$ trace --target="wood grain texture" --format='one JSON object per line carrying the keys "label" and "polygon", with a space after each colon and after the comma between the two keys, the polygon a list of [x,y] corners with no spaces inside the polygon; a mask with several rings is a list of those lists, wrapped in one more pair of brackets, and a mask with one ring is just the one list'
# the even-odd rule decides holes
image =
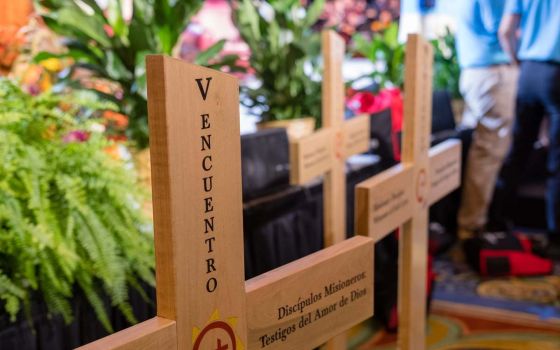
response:
{"label": "wood grain texture", "polygon": [[[112,349],[215,350],[255,348],[311,349],[373,314],[373,242],[370,238],[356,237],[338,244],[244,283],[244,274],[238,94],[237,80],[229,75],[160,55],[147,57],[148,98],[154,213],[156,264],[157,317],[88,345],[84,349]],[[309,315],[297,320],[300,331],[288,340],[282,328],[284,323],[295,321],[296,313],[288,312],[295,302],[303,315],[301,301],[308,299],[304,306],[309,308]],[[246,297],[249,301],[251,340],[248,344]],[[344,349],[346,339],[342,337],[328,345]]]}
{"label": "wood grain texture", "polygon": [[252,279],[246,282],[249,336],[249,349],[313,349],[333,336],[370,317],[373,311],[373,239],[357,236]]}
{"label": "wood grain texture", "polygon": [[[323,240],[326,247],[346,239],[346,183],[344,137],[343,127],[345,90],[342,69],[345,47],[344,39],[333,31],[329,30],[322,33],[322,45],[324,65],[324,71],[322,89],[322,123],[324,128],[332,128],[334,140],[333,149],[334,155],[331,169],[325,174],[323,186],[324,226]],[[342,344],[346,343],[346,335],[342,333],[325,346],[328,350],[343,350]]]}
{"label": "wood grain texture", "polygon": [[449,193],[460,187],[461,175],[461,141],[452,139],[431,148],[429,153],[430,185],[429,205],[432,205]]}
{"label": "wood grain texture", "polygon": [[331,129],[322,129],[310,135],[294,141],[290,142],[291,172],[291,176],[290,181],[292,185],[303,185],[312,179],[324,174],[331,169],[333,161],[333,150],[332,139],[333,137]]}
{"label": "wood grain texture", "polygon": [[177,350],[176,335],[176,324],[174,321],[159,317],[155,317],[151,319],[101,339],[78,348],[76,350],[152,350],[156,349],[161,350]]}
{"label": "wood grain texture", "polygon": [[426,320],[426,286],[428,239],[428,201],[430,182],[429,160],[428,155],[430,144],[431,121],[432,115],[432,80],[433,52],[431,44],[423,39],[418,35],[409,35],[406,49],[404,119],[402,164],[414,166],[413,183],[416,198],[413,202],[412,209],[414,214],[412,220],[405,223],[399,241],[399,293],[398,297],[399,319],[398,348],[403,349],[421,350],[425,348]]}
{"label": "wood grain texture", "polygon": [[237,80],[229,75],[164,56],[147,56],[148,100],[154,212],[158,316],[177,321],[177,342],[179,350],[191,349],[195,341],[193,334],[207,334],[200,331],[218,316],[222,319],[235,319],[235,334],[244,344],[246,336],[244,277],[244,260],[238,256],[243,249],[238,90]]}
{"label": "wood grain texture", "polygon": [[[322,87],[322,129],[312,135],[295,141],[290,144],[290,154],[291,184],[296,185],[303,185],[313,178],[324,175],[323,187],[324,195],[323,209],[324,213],[324,247],[343,241],[346,237],[346,210],[345,206],[346,190],[345,158],[369,150],[370,127],[369,116],[358,116],[344,122],[344,102],[345,94],[342,67],[344,58],[345,44],[343,38],[330,29],[322,33],[322,51],[324,62],[324,71]],[[344,335],[326,347],[332,350],[345,348],[340,344],[345,344]]]}
{"label": "wood grain texture", "polygon": [[460,171],[461,144],[458,140],[447,141],[429,150],[432,112],[432,70],[433,58],[432,45],[417,35],[410,35],[406,48],[404,118],[402,163],[357,185],[356,190],[356,202],[355,223],[358,234],[370,236],[378,240],[402,225],[399,243],[399,293],[398,297],[399,319],[398,349],[421,350],[425,348],[426,290],[427,257],[428,247],[428,206],[460,186]]}
{"label": "wood grain texture", "polygon": [[356,195],[356,234],[372,237],[377,242],[398,228],[413,216],[412,205],[415,200],[412,186],[413,176],[413,170],[412,166],[406,166],[402,164],[398,164],[369,179],[358,184],[355,189]]}
{"label": "wood grain texture", "polygon": [[346,237],[346,218],[345,201],[346,195],[344,145],[342,128],[344,112],[344,83],[342,75],[342,68],[345,47],[343,39],[333,31],[323,31],[322,36],[322,44],[324,64],[324,72],[322,92],[322,120],[324,128],[332,128],[334,133],[334,149],[335,155],[331,169],[326,174],[324,180],[324,243],[327,247],[335,243],[343,241]]}
{"label": "wood grain texture", "polygon": [[359,115],[343,123],[344,147],[343,157],[345,158],[368,151],[370,146],[370,115]]}

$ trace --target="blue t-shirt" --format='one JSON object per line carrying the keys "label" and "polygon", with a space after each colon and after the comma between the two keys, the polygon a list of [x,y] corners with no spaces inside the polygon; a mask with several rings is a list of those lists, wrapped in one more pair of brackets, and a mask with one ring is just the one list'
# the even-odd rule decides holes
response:
{"label": "blue t-shirt", "polygon": [[456,41],[459,63],[462,68],[473,67],[484,67],[492,65],[508,63],[509,59],[501,47],[498,38],[498,31],[504,10],[505,4],[505,0],[461,0],[456,3],[454,11],[458,26],[456,36]]}
{"label": "blue t-shirt", "polygon": [[560,0],[508,0],[506,9],[506,13],[511,14],[518,14],[521,18],[521,39],[518,54],[519,60],[554,61],[560,63]]}

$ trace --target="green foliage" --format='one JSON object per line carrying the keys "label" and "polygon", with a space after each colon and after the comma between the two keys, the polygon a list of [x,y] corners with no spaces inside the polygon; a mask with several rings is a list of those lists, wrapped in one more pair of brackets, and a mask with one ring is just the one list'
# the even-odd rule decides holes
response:
{"label": "green foliage", "polygon": [[[28,311],[31,298],[37,294],[43,298],[52,314],[62,315],[67,322],[72,318],[71,299],[77,290],[83,292],[105,328],[111,331],[111,326],[103,300],[104,295],[109,296],[112,304],[120,309],[130,322],[135,322],[128,301],[128,285],[137,287],[142,280],[154,286],[153,241],[150,228],[140,209],[141,192],[133,172],[106,152],[105,148],[112,145],[100,132],[83,132],[92,128],[94,112],[100,109],[115,108],[114,104],[97,102],[93,93],[83,91],[68,95],[53,95],[48,93],[34,97],[26,94],[10,81],[0,79],[0,190],[0,299],[5,311],[14,319],[22,307]],[[67,138],[74,133],[89,136],[86,142],[70,142]]]}
{"label": "green foliage", "polygon": [[371,39],[366,38],[363,34],[357,34],[353,36],[354,48],[354,52],[358,53],[367,58],[375,64],[375,69],[372,75],[373,80],[382,88],[398,87],[402,89],[404,84],[404,67],[405,45],[398,42],[398,24],[392,23],[385,31],[373,34]]}
{"label": "green foliage", "polygon": [[455,43],[455,37],[448,28],[446,34],[440,38],[432,41],[434,48],[434,90],[446,90],[450,92],[453,98],[461,98],[459,86],[460,76],[460,70]]}
{"label": "green foliage", "polygon": [[[370,60],[375,64],[375,71],[371,74],[374,81],[379,84],[379,88],[395,87],[403,88],[404,84],[405,45],[398,42],[398,25],[394,22],[389,28],[382,33],[374,33],[371,41],[361,34],[357,34],[353,37],[354,45],[354,52],[361,54]],[[460,72],[455,45],[455,37],[448,29],[446,35],[438,39],[431,41],[434,48],[434,76],[433,78],[434,90],[446,90],[450,92],[454,98],[460,98],[459,85]]]}
{"label": "green foliage", "polygon": [[234,19],[242,37],[251,49],[250,64],[261,85],[257,88],[243,87],[249,101],[243,101],[248,107],[262,109],[263,121],[291,119],[305,117],[314,117],[320,123],[321,103],[321,88],[320,79],[311,79],[314,75],[318,78],[319,72],[320,46],[320,34],[311,30],[322,12],[325,0],[316,0],[306,9],[299,0],[280,0],[262,1],[240,0],[234,10]]}
{"label": "green foliage", "polygon": [[[50,29],[67,39],[67,52],[61,55],[44,52],[36,56],[36,62],[53,57],[70,57],[75,61],[70,70],[64,77],[75,87],[79,85],[72,81],[74,71],[78,68],[86,69],[93,76],[118,83],[123,88],[123,97],[120,99],[106,93],[104,97],[117,103],[121,113],[130,117],[130,124],[126,135],[137,143],[138,148],[145,148],[148,143],[145,58],[147,54],[160,53],[171,55],[172,51],[191,18],[203,4],[202,0],[177,1],[173,0],[133,0],[133,15],[129,23],[124,19],[120,0],[110,0],[108,8],[104,13],[94,0],[34,0],[45,22]],[[220,41],[198,56],[196,64],[206,65],[223,47],[225,41]],[[228,57],[229,64],[236,60]]]}

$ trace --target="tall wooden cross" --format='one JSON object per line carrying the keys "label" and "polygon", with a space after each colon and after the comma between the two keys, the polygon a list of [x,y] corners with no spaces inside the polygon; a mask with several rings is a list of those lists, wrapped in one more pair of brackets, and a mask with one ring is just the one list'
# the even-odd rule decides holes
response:
{"label": "tall wooden cross", "polygon": [[359,184],[356,188],[356,223],[357,233],[371,237],[377,241],[403,225],[399,241],[399,293],[398,297],[399,317],[399,329],[398,348],[420,350],[425,348],[426,291],[428,239],[428,210],[429,206],[460,185],[460,169],[461,145],[458,140],[450,140],[430,149],[432,94],[432,74],[433,54],[431,44],[417,35],[410,35],[407,42],[405,69],[405,101],[402,163],[391,168]]}
{"label": "tall wooden cross", "polygon": [[[342,70],[345,52],[345,46],[344,39],[331,29],[322,32],[322,51],[324,68],[322,86],[322,128],[313,134],[290,142],[290,181],[292,185],[302,185],[319,176],[324,175],[323,184],[323,239],[325,248],[346,239],[346,185],[345,162],[348,157],[367,151],[369,147],[370,133],[370,127],[369,116],[357,116],[348,121],[344,122],[344,108],[345,90]],[[335,350],[346,349],[346,336],[342,334],[332,339],[325,345],[324,350]]]}
{"label": "tall wooden cross", "polygon": [[232,76],[163,56],[149,56],[147,60],[149,117],[153,187],[156,265],[157,316],[149,320],[84,346],[81,350],[149,350],[174,350],[313,349],[335,335],[371,316],[373,312],[373,273],[372,269],[373,239],[366,237],[355,237],[252,279],[244,281],[238,89],[238,83]]}
{"label": "tall wooden cross", "polygon": [[342,70],[345,48],[344,39],[330,29],[322,33],[322,45],[324,65],[324,70],[322,88],[322,128],[313,134],[290,143],[290,161],[291,181],[292,185],[301,185],[318,176],[324,175],[323,189],[324,199],[324,245],[327,247],[335,243],[343,241],[346,237],[346,191],[345,162],[348,157],[367,151],[369,147],[370,133],[370,124],[368,116],[357,116],[344,123],[344,102],[345,94]]}

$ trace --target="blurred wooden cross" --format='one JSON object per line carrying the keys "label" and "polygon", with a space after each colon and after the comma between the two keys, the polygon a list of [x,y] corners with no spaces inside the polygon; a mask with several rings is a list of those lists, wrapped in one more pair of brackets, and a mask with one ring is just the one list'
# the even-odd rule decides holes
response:
{"label": "blurred wooden cross", "polygon": [[417,35],[410,35],[406,47],[404,122],[402,163],[395,166],[357,185],[356,190],[356,223],[357,233],[379,240],[403,225],[399,239],[399,293],[398,297],[399,323],[398,349],[420,350],[425,348],[426,291],[428,240],[428,207],[460,185],[461,143],[457,140],[450,140],[430,149],[430,144],[432,109],[432,75],[433,53],[431,44]]}
{"label": "blurred wooden cross", "polygon": [[314,178],[324,175],[324,245],[328,246],[346,239],[346,193],[345,164],[347,157],[367,151],[369,147],[370,133],[370,127],[369,116],[358,116],[344,122],[344,103],[345,93],[342,69],[345,47],[343,38],[331,30],[322,32],[322,45],[324,65],[324,70],[322,88],[322,128],[313,134],[290,142],[290,161],[291,181],[292,185],[302,185]]}
{"label": "blurred wooden cross", "polygon": [[[331,30],[322,32],[322,50],[324,67],[322,87],[322,128],[311,135],[290,142],[290,181],[292,185],[302,185],[315,178],[323,175],[323,239],[325,248],[346,239],[346,159],[353,155],[365,152],[369,149],[370,135],[370,124],[368,115],[358,116],[344,122],[345,110],[345,89],[343,77],[343,64],[345,52],[345,46],[344,39]],[[325,348],[331,350],[346,349],[346,338],[343,334],[328,343]]]}

